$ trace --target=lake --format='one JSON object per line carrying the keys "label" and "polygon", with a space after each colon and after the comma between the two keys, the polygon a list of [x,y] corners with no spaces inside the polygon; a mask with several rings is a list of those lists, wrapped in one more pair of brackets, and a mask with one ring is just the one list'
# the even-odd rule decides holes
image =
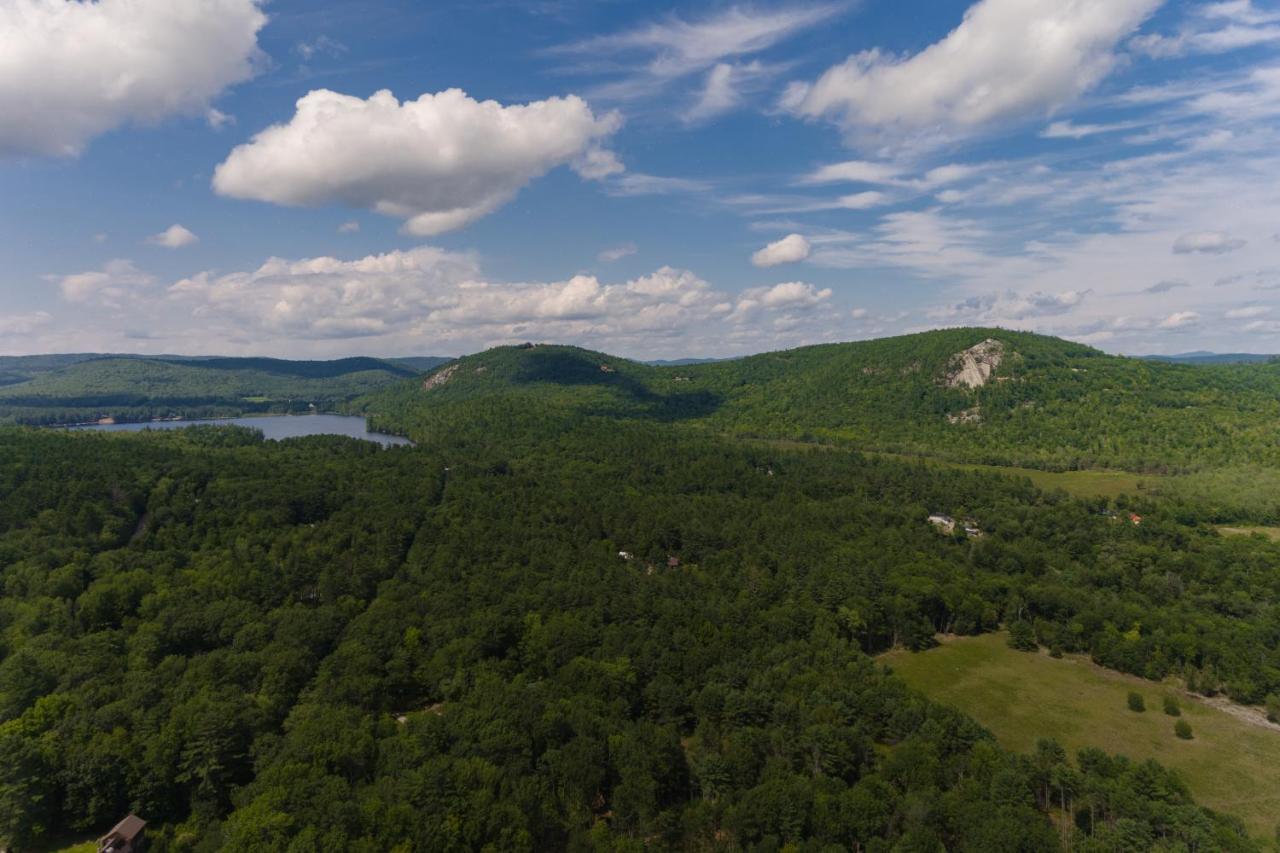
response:
{"label": "lake", "polygon": [[155,429],[178,429],[196,425],[232,425],[246,427],[260,431],[268,441],[314,435],[339,435],[376,442],[386,447],[413,444],[409,440],[401,437],[369,431],[365,418],[328,414],[313,415],[241,417],[237,418],[108,424],[93,424],[70,427],[75,430],[118,431],[128,432]]}

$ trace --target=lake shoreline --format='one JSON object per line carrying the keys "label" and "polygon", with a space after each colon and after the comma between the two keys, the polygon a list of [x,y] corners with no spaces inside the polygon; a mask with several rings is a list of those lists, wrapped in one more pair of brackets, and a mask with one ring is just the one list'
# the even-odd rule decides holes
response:
{"label": "lake shoreline", "polygon": [[332,411],[312,411],[304,413],[278,412],[249,412],[233,415],[214,416],[203,418],[174,417],[170,418],[153,418],[146,420],[118,420],[114,418],[107,418],[94,421],[40,425],[46,429],[82,429],[103,426],[129,426],[162,423],[183,423],[196,424],[220,421],[260,418],[307,417],[323,415],[339,417],[355,417]]}
{"label": "lake shoreline", "polygon": [[265,440],[278,440],[316,435],[336,435],[375,442],[384,447],[415,446],[407,437],[369,430],[367,416],[314,412],[304,415],[274,414],[260,414],[198,419],[154,419],[149,421],[99,422],[49,427],[74,432],[138,432],[181,429],[206,424],[216,426],[241,426],[261,432]]}

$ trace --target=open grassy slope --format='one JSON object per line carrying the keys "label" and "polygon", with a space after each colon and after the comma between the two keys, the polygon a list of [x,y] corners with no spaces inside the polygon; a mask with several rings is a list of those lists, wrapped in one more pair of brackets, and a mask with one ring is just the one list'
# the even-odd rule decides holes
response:
{"label": "open grassy slope", "polygon": [[412,365],[370,358],[352,358],[329,361],[293,361],[263,358],[204,358],[113,356],[98,357],[60,356],[3,360],[0,369],[19,381],[0,385],[0,417],[26,422],[44,423],[112,416],[124,419],[146,419],[154,417],[227,415],[248,412],[305,409],[311,404],[330,408],[361,394],[418,376],[422,371]]}
{"label": "open grassy slope", "polygon": [[1230,536],[1251,536],[1258,535],[1266,538],[1272,541],[1280,542],[1280,527],[1269,527],[1257,526],[1241,527],[1223,526],[1218,529],[1223,535]]}
{"label": "open grassy slope", "polygon": [[1143,475],[1124,471],[1092,470],[1051,471],[1013,466],[978,465],[938,462],[954,467],[975,471],[1001,474],[1029,479],[1037,488],[1047,491],[1061,490],[1074,497],[1083,498],[1116,498],[1122,495],[1137,496],[1157,490],[1165,478],[1158,475]]}
{"label": "open grassy slope", "polygon": [[[915,456],[863,450],[863,454],[931,466],[937,466],[980,473],[994,474],[1030,480],[1035,487],[1044,491],[1061,490],[1075,498],[1115,498],[1126,495],[1158,494],[1161,486],[1168,479],[1157,475],[1143,475],[1125,471],[1091,470],[1053,471],[1013,466],[985,465],[949,461],[928,456]],[[746,439],[750,442],[787,449],[800,450],[814,448],[837,452],[860,452],[856,449],[830,444],[819,444],[782,439]]]}
{"label": "open grassy slope", "polygon": [[96,838],[64,843],[60,841],[54,841],[47,845],[37,848],[37,853],[97,853],[98,847]]}
{"label": "open grassy slope", "polygon": [[[1255,725],[1161,685],[1096,667],[1084,656],[1069,655],[1061,659],[1009,649],[1002,633],[953,640],[923,653],[895,651],[880,658],[911,685],[933,699],[960,709],[991,730],[1005,747],[1027,752],[1047,731],[1070,751],[1093,746],[1135,759],[1153,758],[1180,773],[1199,802],[1244,820],[1255,837],[1272,841],[1280,816],[1280,728]],[[1194,739],[1185,742],[1174,735],[1175,718],[1163,713],[1160,702],[1165,694],[1179,695],[1183,718],[1193,727]],[[1144,694],[1147,710],[1138,714],[1127,709],[1126,698],[1132,689]]]}

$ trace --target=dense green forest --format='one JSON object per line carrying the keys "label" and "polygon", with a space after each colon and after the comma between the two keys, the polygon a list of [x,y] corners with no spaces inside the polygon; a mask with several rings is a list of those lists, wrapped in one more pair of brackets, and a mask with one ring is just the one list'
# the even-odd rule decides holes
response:
{"label": "dense green forest", "polygon": [[[339,437],[265,442],[249,431],[209,427],[147,436],[0,430],[0,644],[0,835],[21,851],[53,831],[98,831],[132,808],[148,817],[157,850],[672,849],[1051,850],[1253,850],[1236,822],[1200,809],[1168,771],[1091,752],[1068,757],[1050,738],[1031,756],[1005,753],[972,721],[914,695],[868,656],[896,644],[925,647],[939,630],[974,634],[1008,622],[1030,641],[1089,651],[1109,665],[1147,674],[1182,673],[1200,689],[1253,698],[1279,688],[1276,544],[1219,537],[1179,505],[1142,506],[1142,527],[1116,520],[1103,506],[1040,493],[1018,480],[847,454],[750,446],[681,427],[592,416],[539,433],[519,413],[474,400],[474,425],[414,448],[387,449]],[[984,535],[940,535],[925,519],[933,511],[974,518]]]}
{"label": "dense green forest", "polygon": [[[1063,341],[991,330],[959,330],[864,344],[821,347],[734,361],[657,368],[564,347],[504,347],[404,379],[359,401],[379,427],[414,437],[417,446],[390,449],[336,436],[265,442],[253,431],[215,426],[133,436],[0,427],[0,844],[37,851],[51,838],[99,832],[130,810],[145,816],[156,851],[615,850],[1101,851],[1258,849],[1237,819],[1199,807],[1173,772],[1090,749],[1069,756],[1047,732],[1031,754],[1011,754],[972,720],[914,693],[874,656],[892,648],[927,649],[939,634],[982,634],[1005,626],[1019,648],[1084,653],[1106,667],[1246,703],[1280,703],[1280,542],[1218,534],[1218,510],[1195,491],[1081,500],[996,473],[856,451],[859,446],[956,458],[1079,465],[1083,447],[1108,447],[1087,461],[1147,468],[1168,447],[1166,466],[1229,479],[1234,467],[1269,464],[1275,449],[1273,365],[1190,367],[1117,359]],[[948,387],[963,350],[998,338],[1004,357],[981,388]],[[349,373],[300,366],[294,379],[341,386]],[[951,530],[929,522],[938,513],[959,521]]]}
{"label": "dense green forest", "polygon": [[[1118,357],[1058,339],[1002,329],[952,329],[858,343],[823,345],[720,362],[667,367],[649,366],[575,348],[550,346],[500,348],[464,358],[435,372],[448,379],[429,391],[434,400],[425,404],[419,383],[404,384],[371,396],[367,408],[394,426],[425,431],[447,423],[456,404],[472,399],[505,399],[547,409],[559,418],[584,413],[697,424],[727,434],[837,443],[861,448],[990,464],[1021,465],[1054,469],[1111,468],[1160,473],[1259,465],[1280,468],[1280,363],[1184,365]],[[998,365],[983,387],[953,387],[946,382],[960,354],[990,338],[1003,348]]]}
{"label": "dense green forest", "polygon": [[62,424],[109,418],[127,422],[166,418],[222,417],[252,413],[307,412],[312,405],[325,411],[342,406],[355,397],[413,377],[444,362],[442,358],[418,358],[401,361],[359,358],[324,361],[291,361],[264,358],[172,357],[68,355],[60,356],[0,357],[0,421],[34,424]]}

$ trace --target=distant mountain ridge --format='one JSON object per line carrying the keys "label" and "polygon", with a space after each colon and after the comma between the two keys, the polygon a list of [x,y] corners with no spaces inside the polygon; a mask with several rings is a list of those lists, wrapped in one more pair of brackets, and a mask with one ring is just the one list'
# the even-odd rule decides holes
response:
{"label": "distant mountain ridge", "polygon": [[659,359],[647,360],[642,363],[657,367],[663,367],[684,366],[698,364],[704,364],[734,360],[735,357],[728,357],[724,358],[689,358],[667,359]]}
{"label": "distant mountain ridge", "polygon": [[344,406],[349,400],[382,387],[410,379],[448,360],[430,357],[396,360],[365,357],[304,361],[256,357],[60,354],[56,355],[0,358],[0,419],[34,424],[79,422],[104,419],[125,420],[213,417],[258,413],[330,410]]}
{"label": "distant mountain ridge", "polygon": [[1196,351],[1194,352],[1171,355],[1146,355],[1137,357],[1146,360],[1188,364],[1238,364],[1265,363],[1276,359],[1280,359],[1280,355],[1272,354],[1232,353],[1217,353],[1206,351]]}
{"label": "distant mountain ridge", "polygon": [[733,359],[643,363],[575,347],[532,344],[502,347],[452,360],[428,357],[394,359],[354,358],[325,361],[219,357],[57,355],[0,359],[0,419],[39,424],[75,422],[103,418],[136,420],[354,408],[372,415],[381,427],[399,433],[452,428],[479,419],[501,430],[526,429],[531,436],[553,433],[569,421],[586,417],[673,422],[749,438],[846,445],[875,451],[1054,469],[1112,468],[1155,473],[1230,466],[1280,466],[1274,425],[1280,422],[1280,361],[1236,361],[1241,357],[1201,353],[1151,359],[1118,357],[1061,339],[994,328],[957,328],[869,341],[818,345]]}
{"label": "distant mountain ridge", "polygon": [[1186,365],[1109,355],[1091,347],[1056,338],[1001,329],[960,328],[853,343],[819,345],[711,363],[655,366],[578,348],[549,345],[498,348],[459,359],[435,371],[426,383],[415,381],[378,391],[358,403],[385,427],[403,433],[452,429],[463,420],[482,419],[495,427],[542,435],[583,417],[676,422],[749,438],[849,445],[875,451],[939,457],[957,461],[1057,469],[1112,468],[1155,473],[1211,467],[1263,464],[1280,468],[1274,424],[1280,423],[1280,363]]}

